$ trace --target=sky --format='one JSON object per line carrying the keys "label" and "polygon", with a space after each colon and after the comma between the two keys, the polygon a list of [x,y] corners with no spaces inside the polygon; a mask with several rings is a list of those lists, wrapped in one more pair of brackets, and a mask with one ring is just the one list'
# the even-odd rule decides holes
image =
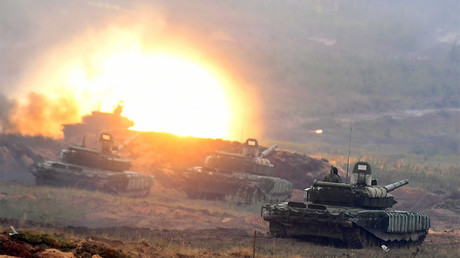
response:
{"label": "sky", "polygon": [[[416,40],[409,40],[405,55],[419,58],[439,47],[435,44],[444,42],[446,46],[459,38],[458,1],[321,1],[213,1],[207,0],[185,1],[116,1],[2,0],[0,6],[0,98],[2,130],[59,137],[60,124],[79,121],[80,116],[98,108],[109,113],[122,97],[127,97],[125,111],[127,115],[141,114],[145,117],[150,115],[133,108],[132,102],[159,102],[173,97],[137,86],[146,81],[162,84],[154,79],[166,74],[167,65],[160,65],[163,70],[149,77],[150,71],[136,68],[146,64],[155,66],[151,59],[144,58],[159,53],[168,53],[167,63],[179,64],[184,69],[204,69],[204,80],[221,86],[222,94],[203,96],[217,101],[201,108],[200,113],[213,108],[215,113],[210,113],[201,120],[188,113],[188,123],[202,123],[223,116],[218,134],[205,133],[211,137],[239,139],[252,134],[261,135],[267,115],[279,119],[288,116],[287,125],[301,115],[299,104],[317,102],[321,109],[340,104],[336,91],[314,81],[301,80],[304,75],[313,72],[304,67],[290,67],[294,62],[305,63],[301,59],[311,51],[321,52],[354,53],[372,56],[393,55],[392,51],[373,44],[392,35],[382,36],[393,26],[404,25],[401,29],[409,29],[408,34],[417,33]],[[346,26],[363,27],[377,24],[374,35],[361,35]],[[185,110],[203,101],[199,95],[188,98],[198,100],[189,102],[184,98],[177,110]],[[149,100],[136,101],[134,97],[129,98],[127,93],[139,92],[138,96],[152,96]],[[41,129],[34,126],[39,121],[46,121],[47,126]],[[120,77],[121,71],[130,70],[131,76]],[[109,59],[124,65],[107,65]],[[362,45],[356,45],[356,37],[362,37]],[[152,130],[168,131],[173,129],[156,127]],[[162,124],[171,123],[166,114]],[[320,60],[326,65],[334,59]],[[196,81],[191,77],[186,77],[185,82]],[[161,110],[162,108],[150,106],[150,110]],[[162,116],[165,112],[156,112],[156,117]],[[123,90],[117,84],[124,82]],[[230,129],[221,129],[230,125],[234,126]],[[180,71],[181,78],[187,71]],[[173,122],[183,128],[184,124]],[[313,80],[319,75],[313,73]],[[171,92],[183,91],[177,88]],[[203,131],[202,127],[193,130]],[[198,92],[204,89],[193,89]]]}

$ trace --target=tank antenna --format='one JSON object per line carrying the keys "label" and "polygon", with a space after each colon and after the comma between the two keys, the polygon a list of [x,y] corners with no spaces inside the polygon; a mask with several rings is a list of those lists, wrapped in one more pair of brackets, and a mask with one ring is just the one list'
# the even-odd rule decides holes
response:
{"label": "tank antenna", "polygon": [[247,109],[245,107],[244,111],[242,123],[241,127],[240,142],[244,141],[243,140],[243,136],[245,132],[246,120],[247,113]]}
{"label": "tank antenna", "polygon": [[86,142],[86,134],[84,134],[81,146],[84,147],[87,145],[85,144]]}
{"label": "tank antenna", "polygon": [[350,125],[350,131],[349,136],[348,149],[347,166],[346,180],[347,184],[349,182],[348,178],[349,172],[349,166],[350,154],[350,150],[352,135],[353,116],[353,110],[352,108],[352,113]]}

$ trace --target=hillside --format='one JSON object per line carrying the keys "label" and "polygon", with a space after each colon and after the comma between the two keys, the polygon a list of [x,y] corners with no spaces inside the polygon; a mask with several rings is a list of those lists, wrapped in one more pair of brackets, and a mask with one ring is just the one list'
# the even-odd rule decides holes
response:
{"label": "hillside", "polygon": [[[237,152],[241,150],[241,143],[191,137],[182,137],[161,133],[143,133],[119,153],[123,156],[131,158],[136,171],[155,175],[156,181],[149,197],[134,199],[78,189],[40,186],[25,182],[0,180],[0,224],[6,232],[11,232],[11,226],[27,235],[15,236],[0,233],[0,254],[22,255],[26,252],[37,257],[47,256],[51,252],[65,252],[69,255],[108,254],[143,256],[149,254],[166,257],[187,255],[193,257],[250,256],[253,231],[257,231],[257,251],[261,256],[330,255],[378,255],[381,251],[379,247],[357,250],[346,250],[330,246],[337,243],[284,239],[275,242],[269,234],[267,223],[260,218],[260,203],[244,205],[229,198],[221,201],[213,200],[196,200],[188,198],[182,188],[181,174],[186,167],[201,164],[204,157],[217,149]],[[400,210],[409,210],[428,214],[432,220],[432,227],[424,244],[418,248],[391,249],[392,254],[405,256],[420,252],[421,255],[429,256],[442,254],[450,256],[458,250],[458,191],[450,192],[451,186],[429,192],[421,188],[403,187],[392,192],[399,203],[393,208]],[[302,190],[314,180],[323,177],[331,164],[325,160],[280,148],[269,157],[277,167],[276,176],[287,178],[293,182],[295,187],[291,201],[302,201]],[[40,160],[64,143],[49,139],[2,135],[1,158],[19,167],[8,166],[9,174],[25,169],[24,160],[35,159]],[[375,175],[381,184],[398,180],[408,175],[417,183],[422,183],[421,187],[430,188],[426,185],[450,181],[450,175],[438,172],[437,181],[430,179],[430,171],[419,171],[406,164],[399,164],[399,167],[386,166],[371,159]],[[135,133],[130,131],[117,134],[116,145]],[[2,156],[8,152],[11,156]]]}

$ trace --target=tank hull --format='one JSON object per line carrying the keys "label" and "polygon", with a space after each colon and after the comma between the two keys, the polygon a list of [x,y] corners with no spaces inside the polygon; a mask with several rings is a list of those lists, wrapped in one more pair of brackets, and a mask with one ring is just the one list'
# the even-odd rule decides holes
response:
{"label": "tank hull", "polygon": [[39,185],[47,185],[61,187],[71,187],[89,190],[95,190],[117,195],[131,197],[143,197],[148,195],[154,182],[153,176],[145,175],[136,172],[128,171],[114,171],[92,168],[56,161],[47,161],[43,162],[36,162],[30,166],[30,171],[35,177],[35,182]]}
{"label": "tank hull", "polygon": [[262,206],[261,214],[265,221],[269,221],[271,234],[276,237],[302,237],[306,236],[317,237],[322,237],[341,241],[351,248],[360,248],[368,246],[385,244],[390,245],[396,244],[401,245],[421,244],[425,238],[430,227],[430,219],[426,214],[402,211],[371,210],[358,208],[338,206],[316,204],[309,202],[303,203],[285,202],[280,204]]}

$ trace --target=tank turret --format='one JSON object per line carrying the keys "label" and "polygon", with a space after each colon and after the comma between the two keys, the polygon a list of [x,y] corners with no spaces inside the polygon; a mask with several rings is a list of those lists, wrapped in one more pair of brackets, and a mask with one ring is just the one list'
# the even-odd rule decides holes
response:
{"label": "tank turret", "polygon": [[350,184],[321,181],[315,181],[312,186],[304,190],[304,199],[311,202],[321,204],[341,205],[351,207],[361,207],[371,209],[383,209],[391,207],[397,203],[389,192],[390,192],[409,183],[410,182],[406,179],[382,187],[376,185],[376,180],[372,180],[372,175],[369,163],[365,162],[357,162],[354,167],[351,178]]}
{"label": "tank turret", "polygon": [[265,157],[272,153],[278,146],[276,143],[259,154],[259,145],[257,139],[249,138],[244,142],[242,153],[234,153],[222,151],[217,151],[213,154],[205,158],[204,170],[209,170],[226,172],[237,171],[246,172],[252,174],[267,175],[274,173],[275,169],[273,164],[267,159]]}

